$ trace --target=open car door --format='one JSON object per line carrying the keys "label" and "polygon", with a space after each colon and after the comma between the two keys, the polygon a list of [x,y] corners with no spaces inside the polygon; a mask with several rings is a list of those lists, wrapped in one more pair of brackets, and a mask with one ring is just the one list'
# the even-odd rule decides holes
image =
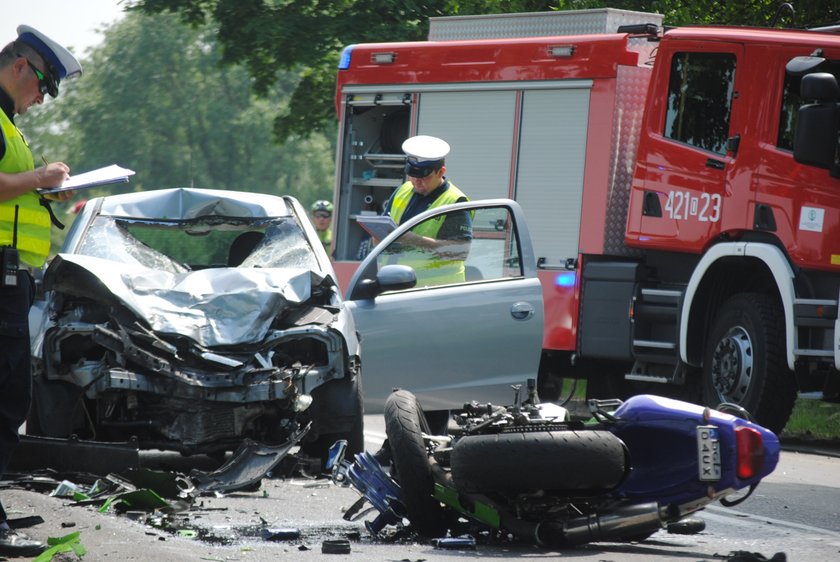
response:
{"label": "open car door", "polygon": [[[524,384],[527,378],[536,378],[541,352],[543,328],[543,300],[530,237],[521,207],[513,200],[497,199],[454,204],[426,211],[392,231],[361,263],[349,285],[346,299],[361,337],[363,385],[367,413],[381,412],[386,398],[395,387],[413,391],[426,411],[458,409],[471,400],[504,404],[512,400],[511,384]],[[461,237],[432,250],[417,245],[417,232],[430,232],[427,221],[460,225]]]}

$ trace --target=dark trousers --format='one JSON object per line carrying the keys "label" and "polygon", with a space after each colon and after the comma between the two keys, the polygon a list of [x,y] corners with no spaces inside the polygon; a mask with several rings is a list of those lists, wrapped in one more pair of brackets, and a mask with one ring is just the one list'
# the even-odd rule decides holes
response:
{"label": "dark trousers", "polygon": [[[29,273],[23,270],[19,272],[17,287],[0,287],[0,478],[4,472],[19,441],[18,430],[21,424],[26,420],[31,400],[30,344],[29,339],[28,314],[34,298],[34,283]],[[6,521],[6,513],[0,503],[0,521]]]}

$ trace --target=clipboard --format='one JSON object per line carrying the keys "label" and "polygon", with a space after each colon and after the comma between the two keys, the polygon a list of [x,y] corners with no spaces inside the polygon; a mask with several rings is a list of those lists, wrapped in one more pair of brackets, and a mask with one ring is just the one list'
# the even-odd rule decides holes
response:
{"label": "clipboard", "polygon": [[397,226],[390,216],[386,215],[360,215],[356,217],[357,223],[374,238],[378,240],[382,240],[395,229]]}
{"label": "clipboard", "polygon": [[121,167],[115,164],[84,173],[70,176],[61,186],[49,188],[43,188],[36,190],[40,194],[47,194],[84,189],[105,185],[120,183],[127,183],[130,177],[136,173],[132,170]]}

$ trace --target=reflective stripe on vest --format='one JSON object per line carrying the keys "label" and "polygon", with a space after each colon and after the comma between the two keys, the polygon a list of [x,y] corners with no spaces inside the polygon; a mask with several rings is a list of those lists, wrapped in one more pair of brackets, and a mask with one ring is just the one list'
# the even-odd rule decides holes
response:
{"label": "reflective stripe on vest", "polygon": [[[427,285],[438,285],[465,282],[465,269],[463,260],[441,260],[436,253],[419,248],[410,250],[404,250],[398,261],[399,264],[411,266],[415,270],[418,286]],[[413,185],[409,181],[398,188],[393,198],[390,213],[395,223],[400,224],[400,220],[413,194]],[[417,235],[436,239],[440,229],[446,218],[446,214],[433,218],[427,219],[410,230]],[[449,188],[428,206],[427,210],[455,203],[460,199],[467,196],[449,181]]]}
{"label": "reflective stripe on vest", "polygon": [[[33,191],[9,200],[0,202],[0,246],[12,246],[14,238],[15,208],[18,207],[17,228],[17,247],[21,261],[31,266],[40,267],[45,263],[50,247],[50,229],[51,223],[49,213],[41,204],[39,195]],[[6,151],[0,162],[0,173],[19,173],[34,170],[34,159],[21,133],[4,112],[0,110],[0,127],[5,141]]]}

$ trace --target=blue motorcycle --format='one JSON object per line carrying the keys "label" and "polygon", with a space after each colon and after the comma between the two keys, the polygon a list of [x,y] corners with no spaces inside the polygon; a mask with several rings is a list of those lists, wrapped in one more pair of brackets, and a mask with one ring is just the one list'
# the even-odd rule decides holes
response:
{"label": "blue motorcycle", "polygon": [[750,420],[749,414],[737,405],[723,404],[715,409],[653,395],[636,395],[627,400],[590,400],[590,420],[572,421],[565,407],[537,401],[534,381],[528,381],[528,390],[522,397],[518,388],[513,406],[471,403],[451,418],[446,434],[432,435],[419,403],[412,393],[400,389],[389,396],[385,406],[387,443],[375,457],[367,452],[357,455],[353,463],[335,462],[334,479],[353,485],[363,496],[359,502],[370,501],[381,514],[366,526],[375,536],[387,525],[408,520],[415,531],[430,538],[447,536],[464,516],[488,528],[543,546],[566,547],[590,542],[643,540],[665,526],[681,521],[716,500],[727,507],[743,502],[778,463],[780,447],[776,434]]}

